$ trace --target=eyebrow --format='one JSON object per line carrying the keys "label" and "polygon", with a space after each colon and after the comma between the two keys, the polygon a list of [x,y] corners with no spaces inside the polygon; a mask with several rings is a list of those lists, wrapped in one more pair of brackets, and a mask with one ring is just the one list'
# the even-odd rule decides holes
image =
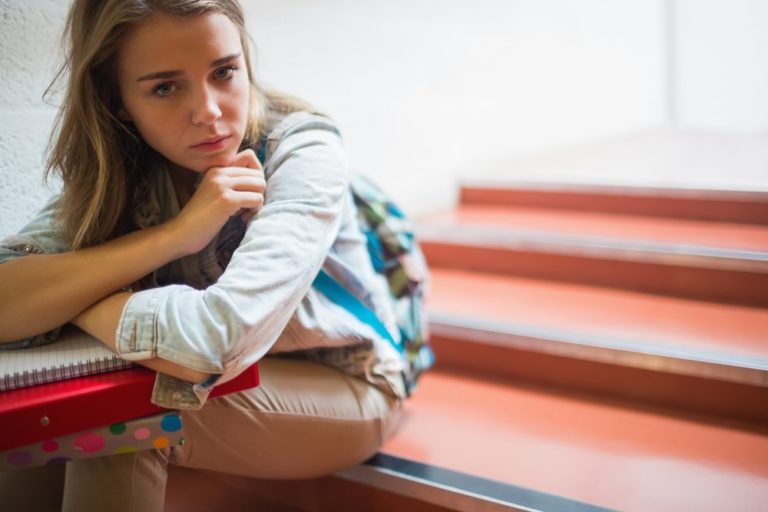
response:
{"label": "eyebrow", "polygon": [[[150,73],[142,76],[137,79],[137,82],[150,80],[174,78],[184,74],[182,70],[170,70],[168,71],[162,71]],[[240,51],[215,60],[211,63],[209,67],[217,67],[241,56]]]}

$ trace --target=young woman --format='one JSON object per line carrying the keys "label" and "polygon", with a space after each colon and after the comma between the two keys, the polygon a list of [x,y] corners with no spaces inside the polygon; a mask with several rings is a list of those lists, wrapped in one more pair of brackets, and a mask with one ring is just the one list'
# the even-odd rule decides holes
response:
{"label": "young woman", "polygon": [[[0,341],[6,349],[54,341],[62,324],[72,322],[126,358],[158,372],[152,400],[155,404],[183,410],[185,446],[67,463],[63,510],[163,510],[167,464],[267,478],[303,478],[325,474],[372,456],[390,432],[404,395],[399,354],[369,327],[310,287],[322,267],[372,308],[397,336],[385,282],[374,273],[354,214],[342,141],[332,121],[296,100],[263,91],[255,81],[242,11],[236,0],[74,0],[67,23],[67,59],[61,74],[68,81],[47,171],[61,174],[64,187],[21,232],[0,242]],[[1,476],[3,506],[17,500],[50,500],[61,506],[60,484],[41,485],[41,475],[57,479],[56,469],[12,471]],[[207,401],[209,391],[259,361],[261,387]]]}

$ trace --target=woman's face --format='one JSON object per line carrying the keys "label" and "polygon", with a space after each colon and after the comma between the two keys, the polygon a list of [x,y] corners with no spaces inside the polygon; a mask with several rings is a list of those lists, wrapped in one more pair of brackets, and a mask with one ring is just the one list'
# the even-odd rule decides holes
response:
{"label": "woman's face", "polygon": [[154,14],[127,35],[118,53],[118,77],[123,108],[119,117],[133,122],[146,142],[173,163],[192,171],[203,172],[214,166],[227,166],[238,150],[245,132],[249,98],[249,83],[238,28],[222,13],[183,18]]}

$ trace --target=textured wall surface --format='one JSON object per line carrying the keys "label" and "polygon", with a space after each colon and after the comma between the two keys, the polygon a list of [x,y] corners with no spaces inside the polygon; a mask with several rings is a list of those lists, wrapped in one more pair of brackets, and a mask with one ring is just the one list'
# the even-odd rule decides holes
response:
{"label": "textured wall surface", "polygon": [[58,187],[58,181],[52,180],[47,188],[42,185],[45,151],[56,110],[53,106],[44,104],[42,96],[54,74],[59,61],[59,35],[69,4],[69,0],[0,0],[0,236],[11,234],[21,227]]}

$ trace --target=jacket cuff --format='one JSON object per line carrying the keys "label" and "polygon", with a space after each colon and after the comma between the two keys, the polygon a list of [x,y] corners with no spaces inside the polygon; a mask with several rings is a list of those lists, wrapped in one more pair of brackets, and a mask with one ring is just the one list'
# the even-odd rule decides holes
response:
{"label": "jacket cuff", "polygon": [[168,291],[163,288],[155,288],[134,293],[128,300],[123,309],[116,333],[116,351],[124,359],[132,361],[138,361],[156,357],[158,338],[156,323],[159,309],[167,297]]}
{"label": "jacket cuff", "polygon": [[215,383],[219,379],[220,375],[212,375],[206,382],[199,384],[193,384],[168,375],[158,373],[154,385],[151,400],[152,403],[161,407],[174,409],[193,410],[198,410],[204,405]]}

